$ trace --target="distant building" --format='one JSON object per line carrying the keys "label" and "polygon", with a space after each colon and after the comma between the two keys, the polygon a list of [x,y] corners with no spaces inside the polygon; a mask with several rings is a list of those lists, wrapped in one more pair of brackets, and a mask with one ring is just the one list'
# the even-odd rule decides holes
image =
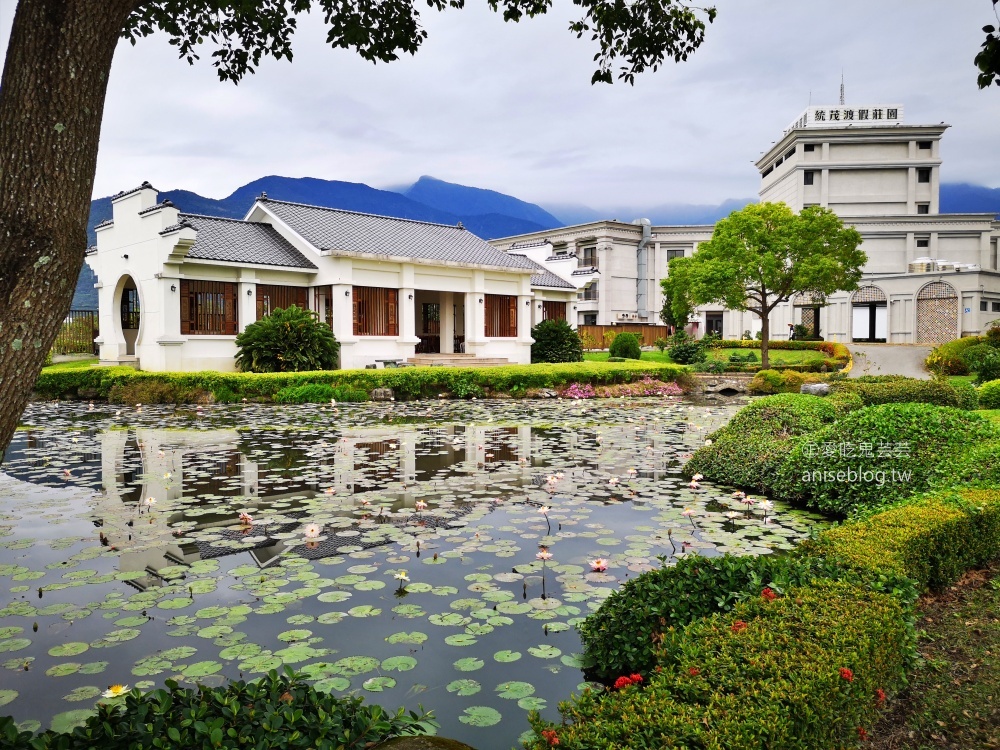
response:
{"label": "distant building", "polygon": [[[796,211],[813,204],[830,208],[862,234],[869,259],[859,290],[816,300],[805,294],[776,309],[769,320],[773,338],[781,338],[789,323],[801,323],[827,339],[841,341],[937,342],[982,331],[1000,316],[1000,276],[997,253],[1000,224],[993,214],[939,214],[940,144],[948,125],[905,125],[901,105],[839,106],[810,106],[756,163],[761,176],[760,200],[767,202],[783,201]],[[662,300],[659,281],[666,276],[669,259],[695,253],[698,244],[711,238],[713,226],[648,226],[648,222],[604,221],[494,240],[494,246],[507,251],[531,244],[551,271],[578,285],[577,316],[578,324],[658,323]],[[732,340],[762,327],[756,315],[706,305],[695,312],[690,327],[700,335],[713,330]]]}
{"label": "distant building", "polygon": [[461,355],[468,358],[530,363],[531,327],[544,317],[569,317],[577,289],[522,255],[500,252],[463,228],[258,198],[244,220],[184,214],[169,202],[158,202],[158,192],[147,183],[113,197],[113,219],[96,227],[97,243],[86,259],[98,278],[101,362],[125,363],[156,371],[234,370],[235,335],[273,310],[294,304],[313,311],[331,328],[341,345],[341,367],[358,369],[385,360],[404,360],[419,354]]}

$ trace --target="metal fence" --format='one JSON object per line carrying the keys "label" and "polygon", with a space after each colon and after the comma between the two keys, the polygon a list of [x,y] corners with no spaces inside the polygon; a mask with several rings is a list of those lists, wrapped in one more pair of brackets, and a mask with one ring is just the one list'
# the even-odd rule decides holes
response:
{"label": "metal fence", "polygon": [[98,349],[95,340],[98,335],[98,312],[93,310],[71,310],[65,319],[57,336],[51,350],[53,354],[64,354],[75,353],[98,354]]}
{"label": "metal fence", "polygon": [[654,342],[660,338],[669,338],[671,331],[670,327],[663,325],[622,324],[624,325],[578,325],[578,332],[584,342],[585,348],[600,349],[607,349],[616,335],[623,332],[634,333],[639,337],[641,346],[646,347],[654,346]]}

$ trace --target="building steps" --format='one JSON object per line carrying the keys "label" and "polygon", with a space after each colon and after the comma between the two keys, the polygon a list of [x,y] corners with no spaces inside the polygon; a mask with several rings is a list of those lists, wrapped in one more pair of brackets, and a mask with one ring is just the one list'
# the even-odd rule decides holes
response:
{"label": "building steps", "polygon": [[140,369],[138,356],[133,355],[127,355],[114,359],[100,359],[97,366],[105,367],[122,366],[131,367],[137,370]]}

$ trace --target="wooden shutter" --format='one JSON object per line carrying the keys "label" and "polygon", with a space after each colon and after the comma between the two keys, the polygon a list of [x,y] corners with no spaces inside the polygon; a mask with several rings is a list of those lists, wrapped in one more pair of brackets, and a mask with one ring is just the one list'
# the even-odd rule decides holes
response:
{"label": "wooden shutter", "polygon": [[517,333],[517,318],[518,314],[517,305],[518,298],[514,296],[510,296],[508,299],[508,314],[507,329],[504,335],[508,337],[516,337]]}
{"label": "wooden shutter", "polygon": [[224,301],[224,312],[223,333],[226,335],[236,335],[238,331],[237,290],[237,285],[233,283],[223,283],[224,291],[223,297]]}
{"label": "wooden shutter", "polygon": [[182,335],[191,335],[191,294],[190,281],[181,279],[180,282],[180,331]]}
{"label": "wooden shutter", "polygon": [[352,304],[353,326],[353,332],[355,336],[361,335],[359,316],[358,301],[357,288],[352,288]]}
{"label": "wooden shutter", "polygon": [[386,307],[388,319],[387,334],[390,336],[398,336],[398,290],[394,289],[388,289],[386,296]]}

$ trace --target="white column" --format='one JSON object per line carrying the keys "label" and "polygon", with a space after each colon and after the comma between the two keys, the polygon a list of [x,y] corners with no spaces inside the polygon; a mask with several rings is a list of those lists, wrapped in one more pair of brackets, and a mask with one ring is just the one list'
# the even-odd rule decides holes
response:
{"label": "white column", "polygon": [[341,344],[340,355],[340,368],[345,369],[354,369],[361,366],[355,362],[354,344],[358,341],[353,332],[353,301],[352,296],[353,290],[351,284],[333,284],[331,288],[331,296],[329,303],[332,307],[332,329],[336,339]]}
{"label": "white column", "polygon": [[448,354],[454,353],[455,324],[453,312],[454,308],[453,294],[450,292],[439,292],[440,318],[440,352]]}
{"label": "white column", "polygon": [[533,296],[529,294],[523,294],[517,296],[517,337],[520,342],[532,343],[531,330],[533,326],[532,309]]}
{"label": "white column", "polygon": [[420,340],[416,333],[415,298],[415,290],[411,287],[398,289],[398,307],[400,342],[406,344],[417,344]]}

